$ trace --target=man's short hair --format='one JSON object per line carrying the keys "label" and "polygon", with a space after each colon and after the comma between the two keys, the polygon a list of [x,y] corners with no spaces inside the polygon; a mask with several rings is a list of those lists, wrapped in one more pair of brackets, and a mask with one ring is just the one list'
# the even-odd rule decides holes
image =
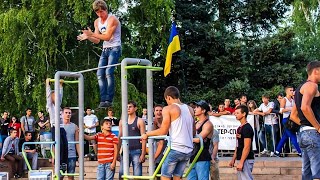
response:
{"label": "man's short hair", "polygon": [[224,107],[224,102],[220,102],[218,105],[218,106],[223,105]]}
{"label": "man's short hair", "polygon": [[28,107],[27,106],[26,111],[31,110],[32,112],[32,108]]}
{"label": "man's short hair", "polygon": [[263,93],[262,98],[265,98],[270,99],[270,96],[268,94],[264,94]]}
{"label": "man's short hair", "polygon": [[91,107],[86,107],[85,110],[86,112],[88,109],[92,110]]}
{"label": "man's short hair", "polygon": [[159,104],[157,104],[154,106],[154,110],[156,107],[160,107],[163,108],[163,105]]}
{"label": "man's short hair", "polygon": [[286,86],[285,89],[285,91],[290,88],[294,88],[291,86]]}
{"label": "man's short hair", "polygon": [[112,126],[112,119],[108,118],[106,118],[101,121],[101,126],[105,125],[104,124],[104,123],[109,122],[110,122]]}
{"label": "man's short hair", "polygon": [[241,94],[240,96],[240,100],[242,97],[247,97],[247,95],[243,94]]}
{"label": "man's short hair", "polygon": [[11,135],[13,131],[18,131],[15,129],[10,129],[10,133]]}
{"label": "man's short hair", "polygon": [[177,88],[174,86],[170,86],[168,87],[167,87],[164,93],[164,97],[166,98],[168,96],[172,97],[174,99],[179,99],[180,97],[180,93],[178,89],[179,88]]}
{"label": "man's short hair", "polygon": [[240,105],[235,109],[240,109],[241,113],[246,113],[245,117],[249,116],[248,115],[248,111],[249,113],[248,107],[245,105]]}
{"label": "man's short hair", "polygon": [[108,8],[108,7],[106,3],[104,2],[106,1],[100,0],[95,0],[92,5],[93,7],[93,9],[95,12],[101,9],[102,10],[106,10],[107,12]]}
{"label": "man's short hair", "polygon": [[312,71],[317,68],[320,68],[320,61],[311,61],[313,62],[309,62],[306,68],[307,74],[310,75],[311,75]]}
{"label": "man's short hair", "polygon": [[128,101],[128,105],[131,104],[135,107],[137,107],[137,103],[135,101],[131,100],[132,101]]}
{"label": "man's short hair", "polygon": [[277,99],[279,96],[284,97],[283,93],[278,93],[276,97]]}
{"label": "man's short hair", "polygon": [[26,136],[30,133],[31,134],[33,133],[29,131],[25,131],[24,135]]}
{"label": "man's short hair", "polygon": [[66,110],[70,110],[71,112],[71,108],[69,107],[64,107],[62,111],[63,112]]}

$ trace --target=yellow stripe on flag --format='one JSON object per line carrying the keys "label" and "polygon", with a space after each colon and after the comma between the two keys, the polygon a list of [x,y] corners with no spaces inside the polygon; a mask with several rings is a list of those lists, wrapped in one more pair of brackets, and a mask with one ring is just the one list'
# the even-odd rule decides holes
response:
{"label": "yellow stripe on flag", "polygon": [[167,51],[165,66],[164,71],[164,75],[165,77],[170,73],[171,69],[172,57],[173,53],[177,52],[177,51],[181,50],[179,36],[177,35],[175,36],[174,36],[171,43],[170,43],[168,48]]}

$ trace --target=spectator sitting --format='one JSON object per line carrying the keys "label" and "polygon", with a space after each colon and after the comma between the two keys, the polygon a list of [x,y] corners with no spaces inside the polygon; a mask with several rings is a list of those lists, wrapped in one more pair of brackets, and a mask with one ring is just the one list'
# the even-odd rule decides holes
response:
{"label": "spectator sitting", "polygon": [[17,130],[13,129],[11,129],[10,132],[10,136],[7,137],[4,142],[2,151],[1,160],[2,161],[6,160],[10,161],[12,170],[13,173],[15,178],[19,178],[22,176],[23,164],[23,159],[22,157],[18,155],[19,151],[17,137]]}
{"label": "spectator sitting", "polygon": [[224,106],[225,110],[230,112],[230,114],[233,114],[235,110],[236,109],[233,109],[230,105],[230,99],[225,99],[224,104]]}
{"label": "spectator sitting", "polygon": [[[32,170],[36,170],[37,168],[38,156],[38,152],[37,154],[35,144],[28,144],[27,146],[26,144],[23,150],[25,152],[26,152],[27,159],[32,159]],[[32,139],[32,134],[33,133],[26,131],[24,135],[25,136],[24,139],[20,139],[19,144],[19,152],[22,152],[22,147],[23,143],[28,142],[35,142]],[[27,166],[25,162],[24,165],[23,169],[26,171],[27,170]]]}
{"label": "spectator sitting", "polygon": [[218,113],[213,113],[212,116],[219,117],[223,115],[229,115],[232,114],[228,111],[226,111],[224,107],[225,107],[224,104],[225,103],[220,103],[218,107]]}

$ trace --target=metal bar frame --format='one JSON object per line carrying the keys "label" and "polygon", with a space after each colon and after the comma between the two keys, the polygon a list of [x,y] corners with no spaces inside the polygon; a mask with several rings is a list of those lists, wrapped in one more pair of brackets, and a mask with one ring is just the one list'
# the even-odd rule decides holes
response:
{"label": "metal bar frame", "polygon": [[[129,65],[135,65],[152,66],[152,63],[148,60],[144,59],[132,58],[124,58],[121,63],[121,83],[122,105],[122,117],[121,115],[122,123],[122,136],[127,138],[128,134],[128,116],[127,112],[128,96],[128,90],[127,71],[126,67]],[[149,115],[148,118],[148,131],[153,130],[153,116],[151,116],[153,108],[153,82],[152,73],[151,69],[146,69],[147,92],[147,110]],[[124,176],[129,176],[129,143],[128,139],[123,139],[122,143],[123,153],[123,170]],[[149,138],[148,141],[149,152],[149,174],[151,177],[154,172],[154,168],[155,164],[154,159],[154,153],[153,155],[154,150],[153,145],[154,139]]]}
{"label": "metal bar frame", "polygon": [[[61,77],[69,77],[78,78],[78,90],[79,122],[80,126],[79,127],[79,132],[84,132],[84,127],[80,125],[83,124],[84,101],[84,79],[82,74],[81,73],[77,73],[65,71],[59,71],[55,73],[55,80],[54,84],[55,92],[59,92],[60,80]],[[56,140],[55,149],[55,154],[61,154],[60,153],[60,128],[56,126],[60,125],[60,106],[55,106],[55,126],[56,124],[55,133],[55,142]],[[83,133],[79,133],[79,142],[80,147],[79,158],[79,180],[84,180],[84,137]],[[60,171],[60,156],[58,155],[54,158],[56,162],[54,167],[55,167],[54,171],[55,175],[56,178],[60,179],[61,176]],[[60,96],[55,96],[55,104],[61,104],[59,97]]]}
{"label": "metal bar frame", "polygon": [[[80,82],[76,80],[75,81],[65,80],[64,80],[63,79],[63,83],[68,84],[76,84]],[[50,82],[55,82],[55,79],[50,79]]]}
{"label": "metal bar frame", "polygon": [[[149,176],[142,176],[126,175],[122,175],[122,178],[125,179],[132,179],[136,178],[143,179],[153,179],[158,176],[158,172],[159,172],[162,165],[164,161],[168,155],[171,149],[171,144],[170,137],[168,136],[151,136],[147,138],[150,139],[166,139],[167,141],[167,147],[164,153],[164,155],[161,160],[158,166],[155,170],[152,175],[149,172]],[[125,137],[121,137],[122,140],[137,139],[141,139],[141,136],[129,136]]]}

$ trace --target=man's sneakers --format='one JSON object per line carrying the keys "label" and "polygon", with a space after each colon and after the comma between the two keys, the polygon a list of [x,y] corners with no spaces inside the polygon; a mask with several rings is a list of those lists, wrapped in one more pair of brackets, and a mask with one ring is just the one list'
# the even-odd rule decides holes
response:
{"label": "man's sneakers", "polygon": [[268,154],[268,150],[266,149],[265,149],[259,153],[263,155]]}
{"label": "man's sneakers", "polygon": [[100,108],[107,108],[112,106],[112,103],[108,101],[104,101],[106,102],[100,102],[99,106],[97,107]]}
{"label": "man's sneakers", "polygon": [[276,153],[272,152],[270,153],[270,157],[280,157],[280,153],[274,152]]}

